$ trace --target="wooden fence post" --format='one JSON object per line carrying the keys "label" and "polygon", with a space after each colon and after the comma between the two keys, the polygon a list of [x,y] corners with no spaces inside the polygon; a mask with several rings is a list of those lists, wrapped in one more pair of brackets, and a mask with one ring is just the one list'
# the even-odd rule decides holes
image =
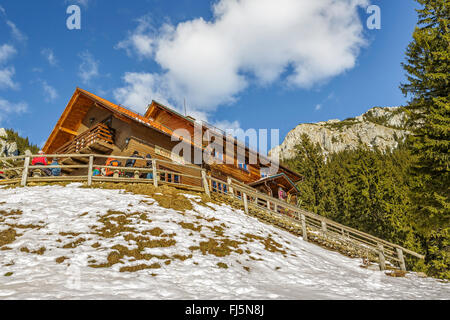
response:
{"label": "wooden fence post", "polygon": [[307,229],[306,224],[306,218],[304,214],[301,214],[301,218],[302,228],[303,239],[304,241],[308,241]]}
{"label": "wooden fence post", "polygon": [[22,174],[21,186],[25,187],[27,183],[28,173],[30,162],[30,156],[28,156],[25,158],[24,167]]}
{"label": "wooden fence post", "polygon": [[406,271],[406,266],[404,258],[403,251],[401,248],[396,248],[397,254],[399,260],[400,266],[400,268],[402,271]]}
{"label": "wooden fence post", "polygon": [[201,172],[203,184],[206,195],[209,197],[211,196],[210,193],[209,184],[207,178],[206,172],[207,171],[203,170]]}
{"label": "wooden fence post", "polygon": [[[208,180],[209,186],[209,190],[212,191],[213,191],[213,182],[211,178],[211,173],[210,171],[208,175],[210,179]],[[216,193],[217,191],[218,186],[216,182]]]}
{"label": "wooden fence post", "polygon": [[243,197],[244,205],[245,213],[247,214],[249,213],[248,209],[248,205],[247,194],[245,193],[243,193]]}
{"label": "wooden fence post", "polygon": [[271,201],[267,200],[267,208],[270,210],[271,207],[270,202]]}
{"label": "wooden fence post", "polygon": [[92,184],[93,167],[94,157],[93,155],[90,155],[89,158],[88,176],[88,186],[91,186]]}
{"label": "wooden fence post", "polygon": [[378,249],[380,266],[380,270],[382,271],[386,270],[386,266],[384,252],[384,246],[382,244],[378,244]]}
{"label": "wooden fence post", "polygon": [[327,232],[327,223],[325,221],[321,221],[322,231],[325,235]]}
{"label": "wooden fence post", "polygon": [[232,185],[232,180],[229,176],[227,179],[228,189],[229,194],[232,198],[234,195],[234,191]]}
{"label": "wooden fence post", "polygon": [[155,187],[158,187],[158,182],[157,167],[157,163],[156,159],[153,159],[152,161],[153,177],[153,183]]}

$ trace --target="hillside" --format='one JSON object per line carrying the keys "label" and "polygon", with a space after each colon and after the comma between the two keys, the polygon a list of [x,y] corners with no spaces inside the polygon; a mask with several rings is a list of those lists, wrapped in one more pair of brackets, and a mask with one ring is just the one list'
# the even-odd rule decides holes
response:
{"label": "hillside", "polygon": [[450,294],[450,285],[431,278],[420,278],[416,273],[408,273],[405,278],[388,277],[384,273],[360,267],[361,259],[352,259],[317,246],[287,232],[248,216],[241,211],[224,204],[210,202],[206,198],[166,187],[151,189],[146,196],[115,190],[82,188],[79,183],[65,186],[47,186],[20,188],[0,188],[0,298],[5,299],[39,298],[44,299],[124,299],[128,298],[137,299],[447,299]]}
{"label": "hillside", "polygon": [[278,154],[282,160],[290,159],[295,156],[294,147],[300,143],[302,134],[307,134],[313,144],[319,144],[322,149],[324,154],[336,153],[345,150],[354,150],[361,143],[371,148],[377,148],[383,151],[397,147],[399,142],[403,141],[408,132],[405,130],[407,117],[403,107],[376,107],[371,109],[362,115],[344,120],[332,120],[310,124],[300,124],[288,133],[282,144],[271,150],[271,155]]}
{"label": "hillside", "polygon": [[39,150],[37,146],[30,143],[29,139],[21,137],[18,133],[11,129],[0,128],[0,157],[9,156],[15,156],[20,154],[24,154],[26,150],[30,150],[34,155]]}

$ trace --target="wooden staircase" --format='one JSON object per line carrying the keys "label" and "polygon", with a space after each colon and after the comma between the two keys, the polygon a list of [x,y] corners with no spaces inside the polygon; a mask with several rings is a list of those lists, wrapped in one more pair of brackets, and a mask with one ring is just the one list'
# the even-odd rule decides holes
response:
{"label": "wooden staircase", "polygon": [[[108,127],[107,125],[100,123],[91,129],[82,133],[56,150],[54,154],[60,154],[62,155],[60,163],[64,165],[72,166],[73,165],[87,165],[89,162],[89,154],[111,154],[113,150],[115,134],[114,129]],[[63,173],[69,174],[78,169],[75,168],[62,168]],[[68,155],[73,154],[86,154],[86,157],[63,157],[64,154]]]}

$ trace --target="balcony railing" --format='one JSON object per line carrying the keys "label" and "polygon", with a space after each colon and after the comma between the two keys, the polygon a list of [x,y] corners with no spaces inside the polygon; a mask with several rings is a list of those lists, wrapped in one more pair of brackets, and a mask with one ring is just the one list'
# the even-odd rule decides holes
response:
{"label": "balcony railing", "polygon": [[108,126],[102,123],[99,123],[91,129],[84,132],[77,136],[72,140],[68,142],[55,151],[55,154],[67,154],[80,153],[82,150],[92,146],[97,143],[105,144],[113,146],[114,142],[114,129],[109,128]]}

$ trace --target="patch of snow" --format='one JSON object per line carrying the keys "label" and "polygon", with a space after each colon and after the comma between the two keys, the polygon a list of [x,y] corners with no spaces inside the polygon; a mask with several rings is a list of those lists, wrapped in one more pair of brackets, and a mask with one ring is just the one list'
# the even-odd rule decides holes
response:
{"label": "patch of snow", "polygon": [[[79,188],[80,184],[71,184],[67,186],[53,186],[0,189],[0,211],[22,210],[22,215],[0,217],[0,231],[9,228],[6,224],[25,225],[34,225],[34,228],[15,228],[19,235],[15,241],[7,245],[12,250],[0,250],[0,299],[7,299],[448,299],[450,295],[450,285],[431,278],[420,278],[414,273],[408,273],[405,278],[390,278],[383,273],[361,268],[359,259],[352,259],[309,243],[285,231],[263,223],[229,206],[210,203],[206,206],[197,203],[199,197],[187,195],[194,208],[183,213],[161,207],[151,198],[118,190],[92,189]],[[161,263],[161,269],[147,269],[135,272],[119,272],[120,268],[140,264],[128,256],[122,262],[107,268],[92,268],[89,261],[94,259],[99,263],[105,262],[114,245],[123,245],[131,249],[136,247],[135,242],[126,240],[123,233],[110,238],[100,236],[93,229],[103,226],[98,220],[110,210],[131,214],[135,212],[147,214],[147,220],[131,215],[130,226],[139,232],[159,227],[167,234],[173,234],[176,245],[168,247],[146,248],[146,252],[155,255],[194,255],[189,260],[173,260],[168,266],[156,258],[144,263]],[[234,252],[224,258],[209,254],[203,255],[200,250],[191,251],[190,247],[216,235],[210,228],[223,226],[224,236],[233,240],[242,241],[244,233],[271,239],[282,246],[285,253],[268,251],[260,241],[244,241],[241,247],[245,252],[241,254]],[[181,227],[182,222],[203,226],[199,232]],[[81,237],[86,240],[73,248],[62,248]],[[41,255],[22,251],[25,247],[32,252],[44,246],[45,252]],[[62,264],[54,261],[59,257],[68,257]],[[226,263],[228,269],[218,268],[218,262]],[[101,244],[97,249],[91,246],[96,243]]]}

